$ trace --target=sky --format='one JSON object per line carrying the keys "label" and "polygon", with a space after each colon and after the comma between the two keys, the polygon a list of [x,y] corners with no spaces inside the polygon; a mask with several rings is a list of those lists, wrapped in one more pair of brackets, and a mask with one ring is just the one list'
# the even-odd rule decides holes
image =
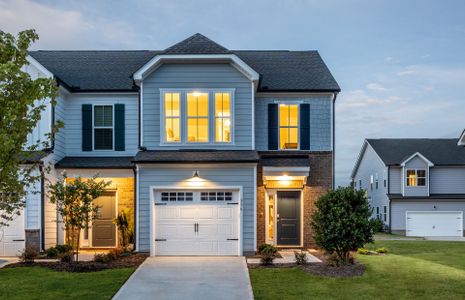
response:
{"label": "sky", "polygon": [[197,32],[201,33],[229,49],[265,49],[318,50],[342,89],[336,103],[336,185],[347,185],[350,180],[350,173],[365,138],[402,137],[458,137],[465,125],[465,1],[393,0],[315,1],[311,0],[263,1],[247,0],[227,1],[215,0],[179,1],[175,0],[111,1],[65,1],[0,0],[0,29],[14,33],[27,28],[35,28],[40,36],[33,49],[163,49]]}

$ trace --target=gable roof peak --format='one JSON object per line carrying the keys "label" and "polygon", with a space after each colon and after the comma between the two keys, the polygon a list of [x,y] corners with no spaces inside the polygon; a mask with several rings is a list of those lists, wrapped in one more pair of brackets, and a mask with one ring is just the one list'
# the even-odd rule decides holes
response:
{"label": "gable roof peak", "polygon": [[199,33],[195,33],[195,34],[167,48],[162,52],[165,54],[227,54],[232,53],[230,50],[217,43],[205,36]]}

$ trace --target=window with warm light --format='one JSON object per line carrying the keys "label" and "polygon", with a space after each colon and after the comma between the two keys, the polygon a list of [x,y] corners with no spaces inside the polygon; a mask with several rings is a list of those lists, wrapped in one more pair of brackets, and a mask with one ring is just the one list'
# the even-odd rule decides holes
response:
{"label": "window with warm light", "polygon": [[425,186],[426,184],[426,170],[418,169],[408,169],[406,172],[406,182],[407,186],[413,186],[411,187],[420,186]]}
{"label": "window with warm light", "polygon": [[299,104],[280,104],[279,109],[279,141],[280,149],[286,150],[287,149],[298,149],[299,145],[299,141],[298,137],[299,133]]}
{"label": "window with warm light", "polygon": [[231,142],[231,93],[215,93],[215,125],[216,131],[215,138],[216,142],[223,143],[227,143]]}
{"label": "window with warm light", "polygon": [[164,96],[165,120],[165,132],[166,142],[173,143],[179,143],[181,139],[180,126],[181,111],[180,108],[180,93],[165,93]]}
{"label": "window with warm light", "polygon": [[208,126],[209,120],[209,104],[208,93],[196,92],[187,93],[187,143],[207,143],[209,140],[209,130]]}

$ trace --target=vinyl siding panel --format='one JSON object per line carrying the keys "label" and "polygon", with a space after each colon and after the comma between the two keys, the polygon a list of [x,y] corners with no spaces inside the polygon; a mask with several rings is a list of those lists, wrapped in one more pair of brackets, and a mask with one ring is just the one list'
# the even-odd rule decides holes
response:
{"label": "vinyl siding panel", "polygon": [[[28,187],[26,191],[26,200],[25,221],[26,229],[40,229],[41,225],[40,226],[41,200],[41,184],[40,179]],[[35,169],[32,173],[33,177],[39,175],[39,170]]]}
{"label": "vinyl siding panel", "polygon": [[[396,230],[402,231],[406,230],[406,212],[409,211],[460,211],[465,212],[465,201],[457,201],[447,200],[433,201],[426,199],[423,200],[415,201],[409,201],[399,200],[391,202],[392,218],[392,230],[398,231]],[[465,222],[464,227],[465,229]]]}
{"label": "vinyl siding panel", "polygon": [[281,96],[272,97],[256,96],[255,103],[255,140],[257,150],[268,150],[268,104],[273,103],[276,101],[284,101],[306,103],[310,105],[310,150],[315,151],[331,151],[331,115],[332,95],[317,95],[313,96],[297,97],[293,95],[285,96],[279,95]]}
{"label": "vinyl siding panel", "polygon": [[[143,81],[143,145],[149,149],[166,149],[164,150],[184,148],[209,149],[216,148],[221,149],[246,150],[252,148],[252,83],[237,70],[229,64],[164,64]],[[161,146],[160,125],[160,89],[218,89],[222,88],[231,89],[235,89],[234,96],[234,124],[234,144],[226,145],[191,145]]]}
{"label": "vinyl siding panel", "polygon": [[389,193],[394,194],[401,194],[402,192],[402,168],[398,167],[389,167],[389,184],[390,188]]}
{"label": "vinyl siding panel", "polygon": [[[66,138],[65,127],[61,127],[55,136],[55,142],[53,156],[53,163],[56,163],[64,157],[66,153],[66,144],[65,146]],[[56,99],[55,112],[55,122],[61,121],[64,125],[66,121],[65,118],[65,96],[61,91]]]}
{"label": "vinyl siding panel", "polygon": [[[64,130],[65,134],[66,152],[66,156],[129,156],[134,155],[138,150],[138,96],[134,94],[128,95],[101,95],[91,94],[87,95],[83,94],[75,94],[67,97],[65,103],[66,107],[65,112],[65,126]],[[126,144],[125,151],[100,150],[96,151],[82,151],[82,113],[81,109],[83,104],[105,105],[120,104],[125,104],[125,138]]]}
{"label": "vinyl siding panel", "polygon": [[441,167],[437,166],[430,169],[430,194],[456,194],[465,193],[465,167]]}
{"label": "vinyl siding panel", "polygon": [[205,187],[226,186],[243,186],[242,211],[243,217],[242,221],[243,231],[242,235],[243,245],[243,251],[255,251],[254,244],[255,233],[254,220],[254,165],[239,165],[235,166],[215,165],[158,165],[156,166],[140,166],[139,175],[139,243],[140,251],[150,251],[150,228],[151,224],[150,215],[150,186],[167,186],[182,187],[189,186],[186,180],[192,177],[193,170],[198,170],[201,178],[205,180]]}

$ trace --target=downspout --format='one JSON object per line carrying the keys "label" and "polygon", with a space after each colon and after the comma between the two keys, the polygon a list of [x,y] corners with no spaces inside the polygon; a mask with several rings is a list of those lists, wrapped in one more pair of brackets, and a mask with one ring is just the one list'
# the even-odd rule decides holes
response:
{"label": "downspout", "polygon": [[40,236],[41,242],[40,240],[41,246],[41,250],[45,250],[45,219],[44,215],[45,211],[45,176],[43,173],[43,166],[39,164],[39,171],[41,175],[40,183],[41,187],[41,223]]}
{"label": "downspout", "polygon": [[138,237],[137,218],[138,214],[137,210],[138,204],[137,206],[138,197],[137,199],[138,191],[138,185],[137,187],[138,179],[138,173],[137,166],[133,166],[134,178],[134,199],[133,203],[134,209],[134,214],[133,218],[134,226],[134,236],[135,242],[134,240],[135,252],[139,251],[138,247],[136,246],[140,243],[138,243]]}
{"label": "downspout", "polygon": [[[391,198],[388,196],[389,206],[389,233],[392,234],[392,228],[391,223],[392,218],[391,207]],[[390,192],[390,166],[388,166],[387,175],[387,189],[388,193],[387,193],[389,196]]]}
{"label": "downspout", "polygon": [[332,143],[333,147],[332,152],[332,188],[334,191],[335,185],[335,147],[335,104],[338,93],[336,93],[338,92],[334,93],[333,101],[332,118]]}

